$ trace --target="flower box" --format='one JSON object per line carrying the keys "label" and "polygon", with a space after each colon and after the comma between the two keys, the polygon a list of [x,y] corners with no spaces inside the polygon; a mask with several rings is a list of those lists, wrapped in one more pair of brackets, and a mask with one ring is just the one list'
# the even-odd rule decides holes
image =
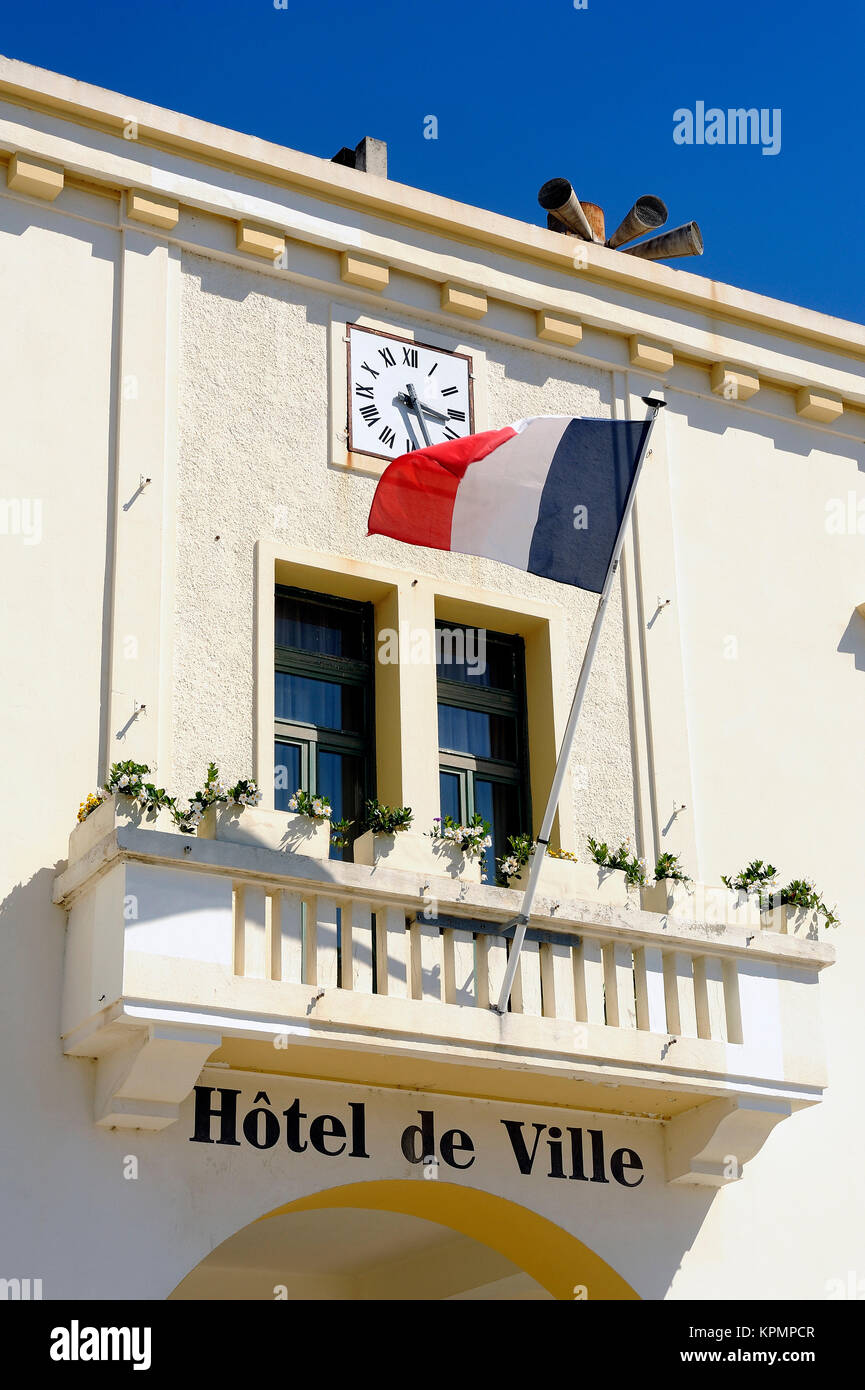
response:
{"label": "flower box", "polygon": [[407,830],[389,834],[374,832],[370,830],[358,837],[354,842],[353,855],[355,863],[374,867],[381,865],[388,868],[411,872],[428,873],[433,871],[434,864],[430,839]]}
{"label": "flower box", "polygon": [[367,831],[355,841],[353,849],[355,863],[375,867],[380,866],[405,872],[454,877],[480,883],[483,860],[479,857],[469,858],[451,843],[426,835],[406,831],[384,834]]}
{"label": "flower box", "polygon": [[218,803],[207,808],[198,824],[198,837],[287,852],[323,861],[329,857],[331,828],[329,820],[315,821],[304,815],[235,804]]}
{"label": "flower box", "polygon": [[819,940],[820,913],[815,910],[786,904],[765,910],[761,915],[761,927],[765,930],[791,935],[810,940]]}
{"label": "flower box", "polygon": [[69,858],[70,862],[85,855],[102,839],[118,827],[132,826],[164,832],[179,833],[168,808],[164,807],[152,811],[144,810],[135,798],[115,793],[73,828],[69,838]]}
{"label": "flower box", "polygon": [[761,913],[759,892],[746,892],[742,890],[725,890],[725,920],[727,925],[760,928],[761,922]]}
{"label": "flower box", "polygon": [[[604,869],[594,863],[584,864],[571,860],[554,858],[546,854],[541,868],[538,891],[541,895],[558,900],[582,900],[624,906],[632,900],[624,871]],[[510,878],[509,887],[523,893],[528,883],[531,860],[518,874]]]}
{"label": "flower box", "polygon": [[434,873],[452,877],[475,883],[481,883],[484,863],[483,855],[470,856],[465,854],[455,845],[445,840],[431,837],[429,841],[434,859]]}
{"label": "flower box", "polygon": [[662,879],[640,887],[641,907],[646,911],[670,915],[683,920],[694,921],[697,916],[697,896],[693,885],[670,879]]}

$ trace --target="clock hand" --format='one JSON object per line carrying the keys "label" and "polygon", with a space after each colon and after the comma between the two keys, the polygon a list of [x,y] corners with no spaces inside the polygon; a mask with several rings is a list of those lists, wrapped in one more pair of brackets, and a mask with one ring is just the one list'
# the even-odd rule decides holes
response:
{"label": "clock hand", "polygon": [[427,446],[431,446],[431,441],[420,403],[417,396],[416,390],[412,384],[408,382],[407,389],[407,393],[410,406],[415,412]]}
{"label": "clock hand", "polygon": [[[411,446],[415,449],[419,447],[412,423],[407,414],[404,422],[411,442]],[[397,398],[404,404],[408,403],[406,397],[404,401],[401,396]]]}
{"label": "clock hand", "polygon": [[403,404],[413,405],[415,400],[418,406],[427,414],[442,422],[446,422],[449,418],[447,414],[425,402],[423,402],[417,397],[415,389],[412,387],[414,394],[414,399],[405,393],[399,393],[398,398]]}

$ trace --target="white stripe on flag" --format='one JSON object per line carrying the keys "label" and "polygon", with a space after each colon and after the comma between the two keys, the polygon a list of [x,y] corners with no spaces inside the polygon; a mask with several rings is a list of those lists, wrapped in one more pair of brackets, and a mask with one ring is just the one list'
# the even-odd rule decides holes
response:
{"label": "white stripe on flag", "polygon": [[501,445],[485,458],[470,464],[456,492],[451,525],[451,550],[499,560],[520,569],[526,570],[543,488],[552,459],[571,417],[552,416],[532,418],[518,434]]}

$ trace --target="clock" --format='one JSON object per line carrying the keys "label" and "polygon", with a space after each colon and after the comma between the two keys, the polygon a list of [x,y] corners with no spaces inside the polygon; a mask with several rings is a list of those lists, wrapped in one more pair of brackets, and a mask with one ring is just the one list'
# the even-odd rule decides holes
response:
{"label": "clock", "polygon": [[470,435],[474,427],[471,357],[413,340],[347,323],[348,397],[348,450],[390,460],[419,448]]}

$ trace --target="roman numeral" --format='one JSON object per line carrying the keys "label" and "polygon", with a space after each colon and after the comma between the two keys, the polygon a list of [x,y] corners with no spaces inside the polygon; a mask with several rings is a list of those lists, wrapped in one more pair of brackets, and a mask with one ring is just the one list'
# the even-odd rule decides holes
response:
{"label": "roman numeral", "polygon": [[371,374],[375,378],[379,377],[379,372],[374,369],[364,362],[361,369],[365,370]]}
{"label": "roman numeral", "polygon": [[455,440],[460,437],[449,428],[445,426],[444,431],[445,437],[450,440]]}
{"label": "roman numeral", "polygon": [[387,366],[391,366],[395,365],[396,360],[389,347],[385,347],[378,350]]}
{"label": "roman numeral", "polygon": [[442,396],[447,396],[457,394],[459,388],[455,386],[451,386],[447,388],[443,388],[441,392]]}
{"label": "roman numeral", "polygon": [[466,418],[465,412],[451,408],[449,408],[448,413],[449,418],[464,422]]}
{"label": "roman numeral", "polygon": [[408,365],[414,368],[418,367],[418,353],[416,349],[403,347],[403,365]]}
{"label": "roman numeral", "polygon": [[386,426],[379,435],[379,439],[389,448],[392,448],[395,441],[395,432],[391,428]]}
{"label": "roman numeral", "polygon": [[437,361],[430,369],[428,373],[428,377],[432,375],[437,368],[438,364]]}
{"label": "roman numeral", "polygon": [[418,447],[416,443],[413,439],[406,438],[406,446],[404,452],[408,453],[416,450]]}
{"label": "roman numeral", "polygon": [[374,403],[360,408],[360,413],[366,420],[369,427],[372,428],[380,419],[380,415]]}
{"label": "roman numeral", "polygon": [[356,383],[355,389],[356,395],[368,398],[373,400],[373,387]]}

